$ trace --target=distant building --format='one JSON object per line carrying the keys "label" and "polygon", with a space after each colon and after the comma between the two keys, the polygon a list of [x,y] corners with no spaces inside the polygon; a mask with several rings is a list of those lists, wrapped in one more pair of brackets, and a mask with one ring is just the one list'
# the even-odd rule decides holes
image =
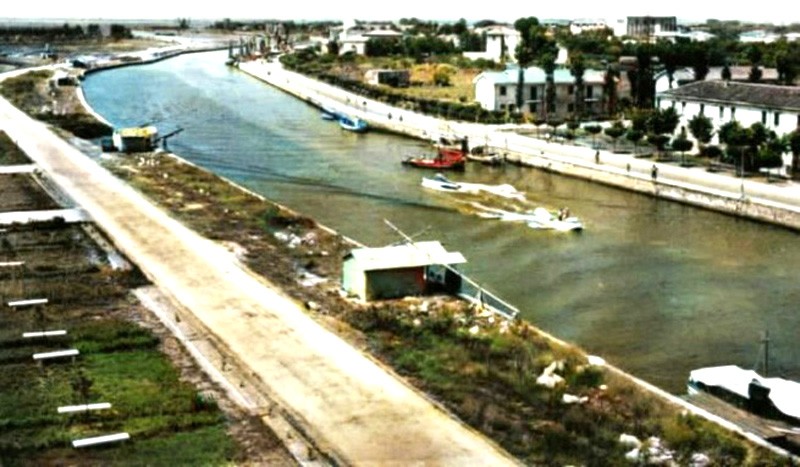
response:
{"label": "distant building", "polygon": [[340,55],[351,52],[361,56],[365,54],[367,41],[371,39],[386,40],[398,40],[403,37],[403,33],[396,31],[392,22],[362,22],[350,20],[345,22],[340,26],[332,27],[329,32],[330,40],[338,42],[340,46],[339,51]]}
{"label": "distant building", "polygon": [[515,28],[505,25],[496,25],[480,30],[476,29],[475,32],[479,34],[485,34],[486,40],[485,52],[464,52],[464,56],[473,60],[480,59],[490,60],[499,62],[506,58],[512,61],[516,61],[516,49],[521,40],[521,34]]}
{"label": "distant building", "polygon": [[666,40],[674,43],[679,39],[684,39],[695,42],[704,42],[716,37],[715,35],[704,31],[661,31],[663,32],[654,33],[653,36],[657,41]]}
{"label": "distant building", "polygon": [[376,69],[374,70],[368,70],[365,74],[366,81],[370,84],[377,85],[381,84],[393,87],[408,87],[410,83],[410,72],[407,70],[398,70]]}
{"label": "distant building", "polygon": [[[697,115],[703,115],[710,119],[717,130],[724,124],[736,120],[745,128],[759,122],[780,135],[790,133],[800,125],[800,88],[796,87],[717,80],[696,82],[657,94],[657,107],[664,109],[672,107],[677,111],[681,118],[678,128],[683,127],[688,128],[688,122]],[[791,168],[791,158],[784,157],[784,169],[788,172]]]}
{"label": "distant building", "polygon": [[[554,74],[555,94],[555,107],[550,109],[545,109],[545,97],[546,75],[543,69],[536,67],[529,67],[524,72],[523,112],[543,118],[565,119],[572,115],[575,110],[575,80],[568,69],[557,69]],[[474,78],[476,99],[483,109],[497,111],[507,110],[517,111],[516,104],[518,81],[518,68],[509,68],[503,71],[484,71]],[[602,106],[605,77],[604,71],[586,70],[583,77],[584,83],[584,110],[587,115],[600,115],[604,113]]]}
{"label": "distant building", "polygon": [[653,37],[659,34],[669,32],[677,32],[677,20],[675,16],[666,16],[662,17],[650,16],[628,16],[626,22],[626,35],[630,37],[642,40],[652,40]]}
{"label": "distant building", "polygon": [[780,35],[762,30],[754,30],[741,33],[739,36],[739,41],[743,43],[771,43],[777,41],[782,37]]}
{"label": "distant building", "polygon": [[577,19],[570,22],[569,27],[571,34],[576,35],[582,34],[583,32],[588,31],[603,30],[608,28],[607,21],[600,19]]}
{"label": "distant building", "polygon": [[[658,93],[694,82],[696,77],[692,68],[679,68],[673,74],[673,80],[671,88],[666,72],[662,72],[656,75],[655,80],[655,92]],[[751,66],[730,66],[731,80],[733,81],[748,82],[751,71]],[[760,82],[763,84],[776,84],[779,76],[776,68],[761,67],[762,75]],[[723,67],[710,67],[705,79],[707,81],[719,80],[723,79],[722,75]]]}
{"label": "distant building", "polygon": [[363,300],[386,299],[425,294],[434,291],[444,291],[452,293],[459,293],[461,285],[461,277],[442,265],[452,266],[465,263],[466,259],[460,252],[447,252],[440,242],[429,241],[377,248],[360,248],[352,250],[343,260],[342,287],[347,293]]}

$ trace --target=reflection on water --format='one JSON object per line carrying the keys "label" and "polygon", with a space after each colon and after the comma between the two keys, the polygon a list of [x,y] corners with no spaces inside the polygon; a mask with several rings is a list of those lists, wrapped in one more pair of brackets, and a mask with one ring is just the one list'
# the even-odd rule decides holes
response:
{"label": "reflection on water", "polygon": [[90,76],[85,83],[86,96],[98,111],[119,126],[154,122],[164,132],[180,127],[186,130],[170,141],[170,148],[188,159],[308,215],[368,245],[379,245],[398,240],[382,221],[385,217],[409,233],[429,228],[427,237],[441,240],[450,249],[463,252],[469,261],[466,272],[521,309],[522,316],[556,335],[573,342],[670,391],[682,392],[688,371],[696,367],[732,363],[751,368],[758,356],[760,332],[769,329],[772,339],[772,366],[800,378],[800,353],[796,347],[800,316],[794,309],[798,296],[792,266],[800,263],[800,246],[795,233],[540,171],[509,166],[497,168],[470,165],[465,173],[449,175],[455,181],[491,184],[509,184],[526,193],[527,204],[555,209],[566,206],[585,223],[586,230],[579,234],[536,231],[523,224],[480,218],[465,210],[459,198],[421,188],[421,178],[432,174],[400,165],[403,156],[428,150],[422,142],[375,132],[361,135],[344,132],[335,124],[321,119],[314,108],[224,65],[224,52],[183,56],[152,65],[114,70]]}

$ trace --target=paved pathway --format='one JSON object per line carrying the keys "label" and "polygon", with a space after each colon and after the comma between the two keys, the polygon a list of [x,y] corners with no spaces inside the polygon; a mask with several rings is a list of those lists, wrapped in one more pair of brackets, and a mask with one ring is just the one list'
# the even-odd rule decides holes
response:
{"label": "paved pathway", "polygon": [[0,99],[0,127],[113,238],[116,245],[145,272],[154,283],[192,313],[265,383],[274,399],[296,417],[320,446],[345,463],[360,465],[412,464],[447,465],[512,465],[515,460],[481,436],[437,408],[413,389],[310,319],[297,304],[242,268],[227,250],[187,229],[37,122],[33,121],[5,101]]}

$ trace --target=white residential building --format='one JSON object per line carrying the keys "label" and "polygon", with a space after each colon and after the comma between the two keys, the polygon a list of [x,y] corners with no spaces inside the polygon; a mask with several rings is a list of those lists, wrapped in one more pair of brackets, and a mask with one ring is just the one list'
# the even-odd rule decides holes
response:
{"label": "white residential building", "polygon": [[[554,75],[556,93],[555,108],[545,109],[545,95],[546,75],[543,69],[531,66],[524,71],[523,111],[537,116],[563,119],[571,116],[575,109],[575,80],[568,69],[556,69]],[[483,109],[497,111],[507,110],[517,111],[516,105],[518,82],[518,68],[509,68],[503,71],[484,71],[474,78],[476,99]],[[584,75],[584,110],[587,115],[600,115],[604,113],[602,106],[604,81],[604,72],[587,69]]]}
{"label": "white residential building", "polygon": [[521,33],[512,27],[504,25],[495,25],[482,30],[476,30],[475,32],[480,34],[485,32],[486,38],[486,47],[484,52],[464,52],[464,56],[473,60],[480,59],[492,60],[497,62],[501,62],[504,56],[511,61],[516,61],[516,49],[521,40]]}
{"label": "white residential building", "polygon": [[771,43],[777,41],[782,37],[780,35],[768,32],[764,30],[754,30],[739,34],[739,41],[743,43]]}
{"label": "white residential building", "polygon": [[609,27],[606,21],[601,19],[577,19],[570,22],[569,28],[571,34],[578,35],[586,31],[601,30],[605,29]]}
{"label": "white residential building", "polygon": [[[737,121],[744,127],[748,127],[755,123],[760,122],[780,136],[791,132],[800,126],[800,87],[721,81],[723,80],[695,82],[657,94],[657,107],[664,109],[673,107],[681,117],[677,132],[682,126],[688,130],[688,122],[697,115],[703,115],[709,118],[717,131],[724,124],[733,120]],[[791,167],[791,155],[784,155],[784,169],[788,171]],[[716,134],[712,142],[718,143]]]}
{"label": "white residential building", "polygon": [[366,44],[369,39],[392,40],[398,40],[403,37],[403,33],[391,29],[392,23],[366,23],[349,20],[344,22],[341,26],[337,26],[330,29],[330,39],[339,42],[339,54],[342,55],[349,52],[359,55],[364,55],[366,51]]}

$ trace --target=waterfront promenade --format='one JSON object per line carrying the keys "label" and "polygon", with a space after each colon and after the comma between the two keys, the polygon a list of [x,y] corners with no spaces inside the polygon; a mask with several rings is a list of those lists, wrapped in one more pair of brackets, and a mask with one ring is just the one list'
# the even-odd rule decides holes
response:
{"label": "waterfront promenade", "polygon": [[233,253],[183,226],[59,137],[0,98],[0,126],[47,175],[83,208],[133,262],[163,291],[198,320],[240,364],[250,369],[269,391],[267,395],[295,420],[321,450],[339,463],[358,465],[422,464],[431,465],[513,465],[517,462],[493,443],[450,416],[390,372],[311,320],[297,303],[240,265]]}
{"label": "waterfront promenade", "polygon": [[280,63],[257,60],[238,64],[241,70],[312,104],[332,108],[368,121],[372,126],[422,139],[436,140],[441,136],[468,136],[471,146],[486,145],[496,148],[510,161],[688,204],[800,230],[800,184],[785,180],[772,183],[751,179],[741,179],[728,174],[712,173],[701,167],[686,168],[672,164],[637,158],[628,154],[617,154],[585,147],[556,143],[516,133],[514,125],[485,125],[445,120],[390,106],[284,69]]}

